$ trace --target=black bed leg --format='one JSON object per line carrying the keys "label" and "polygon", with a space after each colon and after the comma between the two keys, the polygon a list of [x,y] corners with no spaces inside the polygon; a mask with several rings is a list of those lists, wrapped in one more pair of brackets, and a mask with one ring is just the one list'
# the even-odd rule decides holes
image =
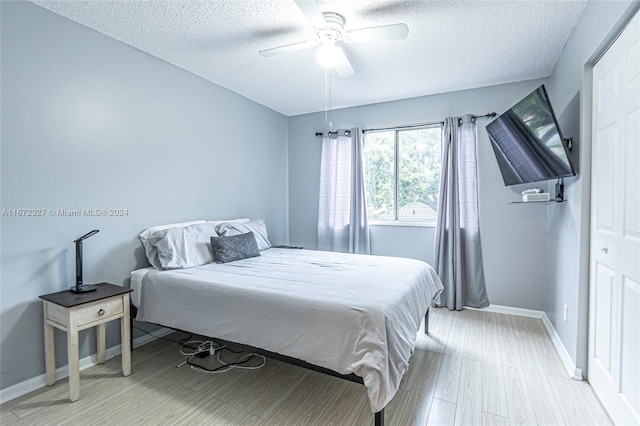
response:
{"label": "black bed leg", "polygon": [[375,413],[375,426],[384,426],[384,408],[378,412]]}
{"label": "black bed leg", "polygon": [[428,336],[429,324],[429,309],[428,309],[425,315],[425,324],[424,331]]}

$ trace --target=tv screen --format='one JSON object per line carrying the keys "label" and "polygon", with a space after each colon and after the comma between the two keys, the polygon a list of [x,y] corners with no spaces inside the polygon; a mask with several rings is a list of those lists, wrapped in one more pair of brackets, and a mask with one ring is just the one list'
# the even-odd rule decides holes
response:
{"label": "tv screen", "polygon": [[505,185],[513,185],[547,180],[575,175],[575,170],[571,162],[545,89],[542,85],[488,125],[486,127]]}

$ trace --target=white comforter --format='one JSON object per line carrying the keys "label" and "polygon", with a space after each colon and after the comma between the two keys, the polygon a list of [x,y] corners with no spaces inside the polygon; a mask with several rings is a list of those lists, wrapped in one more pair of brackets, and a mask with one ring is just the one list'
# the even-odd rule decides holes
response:
{"label": "white comforter", "polygon": [[140,287],[137,319],[191,332],[254,346],[296,358],[345,374],[354,373],[363,378],[373,412],[380,411],[394,397],[415,346],[416,333],[430,303],[439,297],[442,285],[434,270],[427,263],[411,259],[302,250],[274,248],[261,252],[262,256],[224,264],[210,264],[190,269],[165,271],[151,270],[142,278],[134,270],[133,288]]}

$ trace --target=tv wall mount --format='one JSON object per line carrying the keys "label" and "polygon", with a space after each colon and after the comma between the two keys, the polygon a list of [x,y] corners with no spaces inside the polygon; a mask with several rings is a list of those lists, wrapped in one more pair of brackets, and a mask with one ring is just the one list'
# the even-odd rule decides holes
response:
{"label": "tv wall mount", "polygon": [[573,145],[573,143],[572,138],[563,138],[563,142],[568,151],[572,151]]}

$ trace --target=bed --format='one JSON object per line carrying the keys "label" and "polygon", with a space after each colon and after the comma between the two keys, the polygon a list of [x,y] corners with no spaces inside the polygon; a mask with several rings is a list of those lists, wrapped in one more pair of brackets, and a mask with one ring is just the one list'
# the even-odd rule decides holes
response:
{"label": "bed", "polygon": [[[382,414],[385,406],[395,395],[415,345],[416,333],[432,302],[438,300],[442,285],[434,270],[424,262],[411,259],[280,248],[271,248],[260,252],[260,256],[223,264],[211,263],[189,269],[161,270],[146,268],[132,272],[133,304],[137,309],[136,319],[206,336],[256,347],[347,376],[357,376],[366,387],[372,412]],[[376,423],[383,423],[381,415],[376,417]]]}

